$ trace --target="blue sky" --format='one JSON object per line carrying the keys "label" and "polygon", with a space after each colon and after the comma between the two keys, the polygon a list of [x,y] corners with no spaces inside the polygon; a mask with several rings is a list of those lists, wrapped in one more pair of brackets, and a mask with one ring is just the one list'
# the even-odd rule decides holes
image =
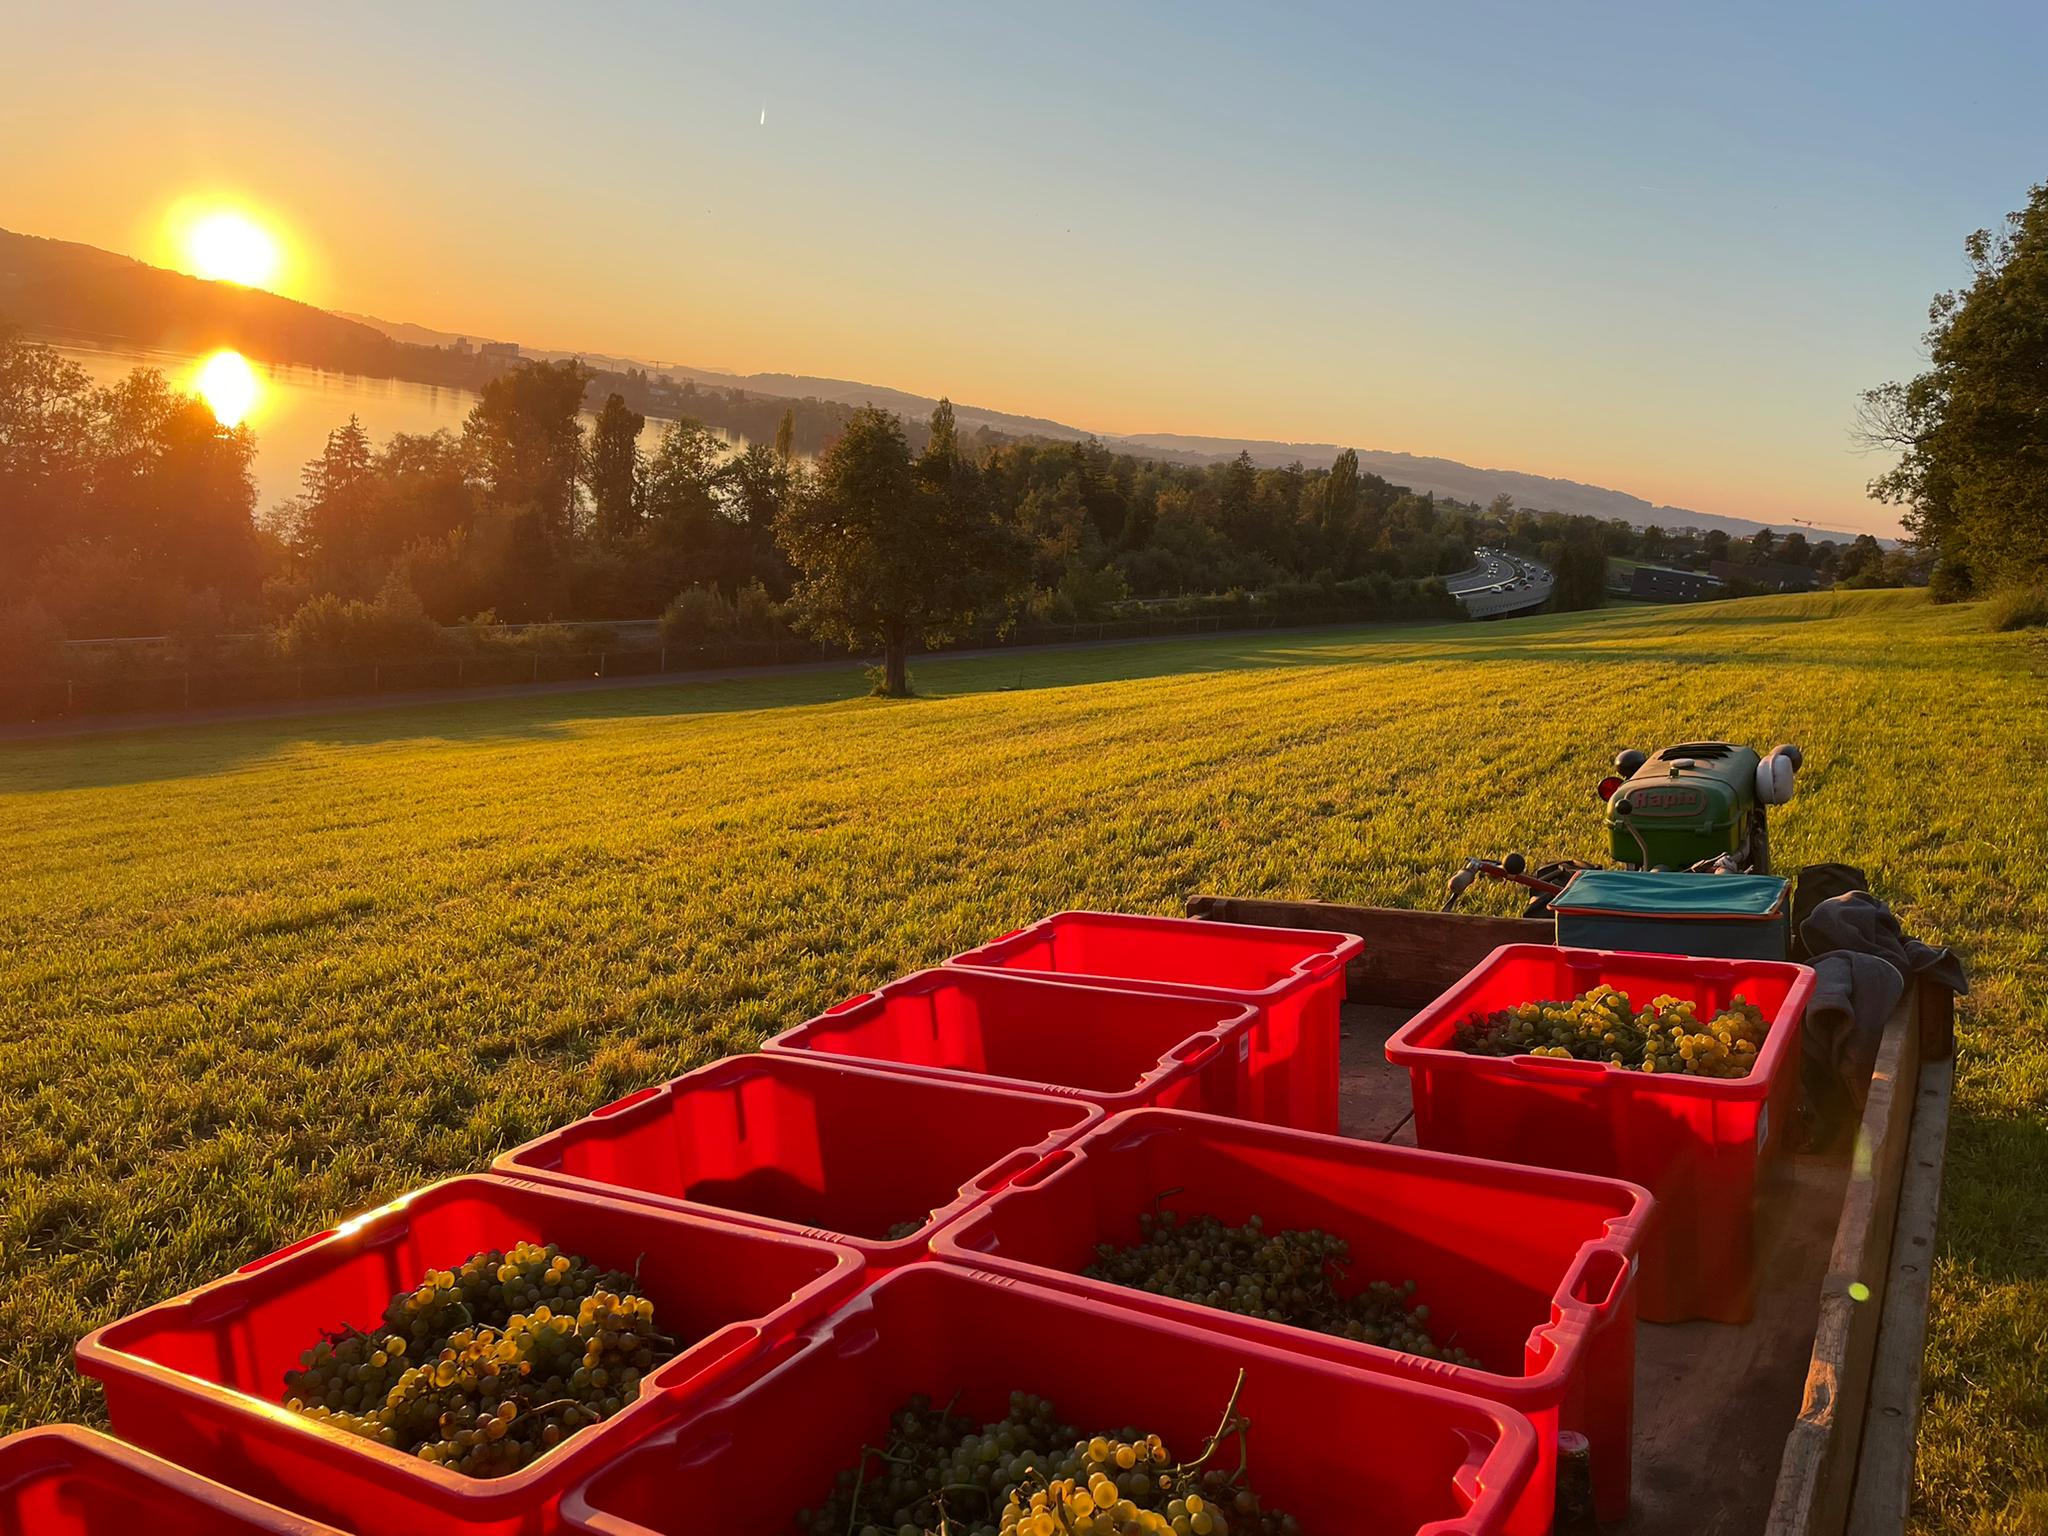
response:
{"label": "blue sky", "polygon": [[39,6],[17,23],[0,104],[0,225],[176,260],[155,246],[165,207],[192,194],[228,198],[275,221],[295,258],[282,286],[316,302],[457,330],[711,365],[849,376],[1112,431],[1162,430],[1351,443],[1584,479],[1711,512],[1885,529],[1891,518],[1860,494],[1877,465],[1850,442],[1856,390],[1915,369],[1928,299],[1966,276],[1960,243],[2048,177],[2048,6],[1553,5],[943,7],[785,2],[774,6],[358,6],[311,22],[281,6]]}

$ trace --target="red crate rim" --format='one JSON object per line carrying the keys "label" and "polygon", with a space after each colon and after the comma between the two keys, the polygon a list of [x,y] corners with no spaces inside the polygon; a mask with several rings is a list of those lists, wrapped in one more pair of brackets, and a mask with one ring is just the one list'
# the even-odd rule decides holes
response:
{"label": "red crate rim", "polygon": [[92,1462],[118,1469],[166,1490],[171,1496],[190,1500],[198,1508],[211,1508],[259,1529],[272,1530],[280,1536],[343,1536],[334,1526],[279,1508],[105,1434],[78,1425],[64,1424],[35,1427],[0,1438],[0,1491],[44,1470],[57,1474]]}
{"label": "red crate rim", "polygon": [[[1795,1032],[1780,1026],[1802,1015],[1817,981],[1811,967],[1791,962],[1682,956],[1654,953],[1584,949],[1524,943],[1499,946],[1389,1038],[1385,1049],[1388,1062],[1404,1067],[1463,1071],[1498,1077],[1550,1082],[1611,1080],[1633,1092],[1747,1100],[1766,1098]],[[1677,1074],[1649,1074],[1610,1063],[1534,1056],[1486,1057],[1427,1042],[1433,1037],[1448,1038],[1449,1030],[1473,1011],[1468,1001],[1491,969],[1505,961],[1526,957],[1558,960],[1596,972],[1614,968],[1622,961],[1633,969],[1667,973],[1675,991],[1683,991],[1686,981],[1707,974],[1729,977],[1767,973],[1787,980],[1787,994],[1770,1021],[1763,1045],[1749,1071],[1741,1078],[1711,1078]]]}
{"label": "red crate rim", "polygon": [[[1172,1110],[1148,1108],[1116,1114],[1013,1182],[1012,1188],[1031,1189],[1085,1176],[1084,1154],[1133,1133],[1192,1132],[1209,1139],[1273,1143],[1362,1163],[1447,1169],[1493,1184],[1552,1194],[1562,1186],[1589,1194],[1624,1195],[1630,1209],[1605,1221],[1603,1234],[1584,1241],[1549,1299],[1556,1315],[1530,1332],[1556,1345],[1550,1360],[1536,1373],[1512,1375],[1324,1335],[1263,1319],[1221,1313],[1232,1329],[1286,1336],[1305,1334],[1331,1348],[1351,1349],[1400,1365],[1405,1376],[1439,1377],[1456,1391],[1460,1385],[1513,1406],[1553,1400],[1569,1378],[1580,1342],[1598,1327],[1636,1271],[1640,1244],[1656,1202],[1649,1189],[1627,1181]],[[949,1225],[933,1242],[933,1252],[946,1263],[1087,1296],[1121,1307],[1127,1287],[967,1249],[961,1239],[998,1215],[992,1203]],[[1212,1325],[1218,1310],[1174,1298],[1142,1293],[1145,1308],[1156,1307],[1200,1325]],[[1583,1280],[1605,1261],[1612,1264],[1597,1300],[1574,1295]],[[1030,1277],[1058,1273],[1058,1281],[1036,1282]]]}
{"label": "red crate rim", "polygon": [[[1096,1306],[1069,1292],[968,1265],[919,1264],[892,1272],[783,1345],[732,1384],[736,1392],[673,1410],[665,1422],[651,1427],[624,1455],[637,1454],[696,1435],[729,1410],[737,1390],[753,1391],[794,1369],[811,1353],[877,1332],[871,1318],[875,1297],[892,1286],[930,1283],[930,1276],[996,1289],[1067,1308],[1087,1305],[1091,1312],[1113,1314],[1122,1325],[1154,1332],[1173,1326],[1159,1318],[1119,1305]],[[1343,1366],[1254,1341],[1225,1339],[1247,1369],[1262,1364],[1287,1372],[1303,1371],[1453,1408],[1487,1424],[1496,1438],[1484,1454],[1473,1436],[1472,1456],[1454,1476],[1467,1496],[1481,1488],[1505,1505],[1514,1503],[1539,1462],[1534,1425],[1516,1408],[1435,1383],[1392,1376],[1364,1376]],[[560,1510],[565,1523],[603,1530],[613,1524],[588,1501],[589,1488],[610,1469],[592,1469],[564,1493]],[[1463,1518],[1455,1517],[1421,1526],[1414,1536],[1467,1536],[1474,1528]]]}
{"label": "red crate rim", "polygon": [[[924,969],[847,999],[762,1043],[763,1054],[795,1055],[833,1064],[858,1065],[887,1073],[1078,1100],[1097,1105],[1142,1098],[1168,1080],[1206,1068],[1228,1043],[1257,1023],[1259,1009],[1235,994],[1213,989],[1181,989],[1121,986],[1094,979],[947,964]],[[1214,1004],[1222,1016],[1207,1028],[1192,1028],[1182,1041],[1162,1053],[1152,1067],[1123,1090],[1091,1090],[1064,1084],[1042,1083],[935,1065],[887,1062],[809,1045],[804,1039],[817,1024],[841,1022],[881,1008],[893,997],[961,982],[969,976],[978,984],[1107,998],[1127,998],[1137,993],[1159,1001]],[[1028,1083],[1023,1089],[1009,1088],[1014,1083]]]}
{"label": "red crate rim", "polygon": [[603,1446],[600,1431],[632,1418],[641,1419],[687,1387],[715,1380],[747,1359],[760,1337],[759,1320],[729,1323],[682,1349],[643,1378],[639,1397],[610,1418],[559,1443],[516,1472],[479,1480],[294,1412],[281,1403],[152,1361],[122,1347],[124,1335],[173,1311],[205,1308],[248,1288],[258,1275],[271,1280],[314,1265],[325,1250],[430,1203],[472,1189],[495,1192],[508,1190],[617,1211],[626,1216],[708,1228],[751,1241],[799,1244],[829,1262],[825,1270],[772,1313],[794,1311],[806,1317],[831,1308],[859,1288],[865,1269],[859,1254],[850,1247],[817,1239],[789,1238],[695,1212],[672,1212],[494,1172],[457,1176],[423,1187],[239,1267],[233,1273],[97,1328],[81,1339],[73,1351],[80,1371],[99,1380],[118,1373],[195,1395],[281,1431],[360,1455],[367,1476],[391,1489],[425,1489],[477,1511],[525,1507],[536,1494],[571,1476]]}
{"label": "red crate rim", "polygon": [[1130,928],[1194,927],[1226,939],[1238,937],[1300,943],[1310,938],[1329,941],[1321,950],[1303,956],[1287,975],[1258,990],[1166,979],[1109,977],[1086,973],[1049,972],[1020,968],[1007,973],[1021,977],[1054,978],[1126,991],[1156,992],[1165,995],[1199,995],[1243,998],[1265,1003],[1344,969],[1365,950],[1363,937],[1339,931],[1220,922],[1190,917],[1074,909],[1050,915],[952,957],[946,966],[979,971],[1008,971],[996,959],[1001,952],[1048,930],[1061,921],[1076,918]]}
{"label": "red crate rim", "polygon": [[[495,1174],[561,1188],[592,1191],[602,1198],[690,1213],[703,1213],[737,1224],[850,1247],[888,1264],[923,1252],[934,1233],[976,1203],[1101,1122],[1106,1112],[1097,1102],[1006,1086],[1003,1080],[974,1081],[917,1076],[870,1065],[868,1060],[809,1050],[729,1056],[663,1082],[634,1091],[584,1117],[501,1154],[491,1166]],[[1007,1155],[961,1183],[952,1202],[934,1209],[917,1232],[897,1240],[861,1237],[655,1192],[612,1185],[588,1177],[526,1166],[519,1159],[562,1142],[587,1121],[655,1111],[647,1108],[692,1082],[723,1082],[760,1071],[801,1076],[813,1074],[870,1079],[977,1098],[989,1096],[1036,1106],[1059,1105],[1075,1116],[1075,1122]]]}

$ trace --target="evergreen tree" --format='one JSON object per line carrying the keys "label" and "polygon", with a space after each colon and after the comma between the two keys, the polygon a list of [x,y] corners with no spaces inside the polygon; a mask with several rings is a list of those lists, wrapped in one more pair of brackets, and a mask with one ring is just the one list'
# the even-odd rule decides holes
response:
{"label": "evergreen tree", "polygon": [[576,534],[582,442],[579,415],[591,371],[577,361],[528,362],[487,382],[466,421],[464,435],[485,498],[500,511],[531,518],[542,546],[562,547]]}
{"label": "evergreen tree", "polygon": [[592,499],[595,528],[600,538],[615,543],[624,541],[636,530],[640,522],[643,463],[638,441],[645,424],[645,415],[628,409],[622,396],[615,391],[608,396],[591,429],[587,453],[586,475]]}

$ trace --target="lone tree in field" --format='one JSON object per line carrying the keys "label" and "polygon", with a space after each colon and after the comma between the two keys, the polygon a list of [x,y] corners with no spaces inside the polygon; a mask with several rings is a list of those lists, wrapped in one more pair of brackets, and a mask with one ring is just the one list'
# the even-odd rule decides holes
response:
{"label": "lone tree in field", "polygon": [[2048,183],[2033,188],[2027,208],[2009,216],[2004,232],[1978,231],[1966,243],[1975,278],[1967,289],[1935,298],[1925,339],[1932,367],[1909,382],[1885,385],[1864,395],[1863,429],[1866,442],[1901,453],[1897,467],[1871,483],[1873,497],[1905,508],[1902,520],[1916,543],[1939,554],[1938,581],[1950,592],[2048,579]]}
{"label": "lone tree in field", "polygon": [[786,502],[776,521],[776,539],[798,575],[790,601],[799,628],[824,641],[884,653],[880,694],[907,697],[909,647],[952,638],[1017,592],[1029,571],[1022,537],[990,516],[979,492],[979,474],[959,453],[951,406],[943,400],[932,416],[930,446],[914,461],[896,417],[874,406],[859,410],[819,462],[813,484]]}

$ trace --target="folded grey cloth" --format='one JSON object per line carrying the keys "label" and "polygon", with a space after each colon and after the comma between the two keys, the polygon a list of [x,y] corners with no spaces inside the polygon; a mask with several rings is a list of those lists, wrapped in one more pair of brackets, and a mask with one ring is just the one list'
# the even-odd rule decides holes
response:
{"label": "folded grey cloth", "polygon": [[1868,891],[1850,891],[1816,903],[1799,928],[1800,941],[1808,956],[1817,958],[1832,950],[1847,950],[1885,958],[1905,977],[1923,976],[1960,995],[1968,993],[1968,977],[1960,959],[1949,948],[1930,945],[1906,935],[1888,906]]}
{"label": "folded grey cloth", "polygon": [[1860,1116],[1884,1025],[1905,990],[1906,979],[1891,962],[1879,956],[1844,949],[1813,956],[1810,962],[1816,974],[1816,988],[1807,1008],[1802,1033],[1802,1071],[1806,1100],[1812,1115],[1808,1141],[1821,1150],[1841,1143]]}
{"label": "folded grey cloth", "polygon": [[[1856,867],[1840,863],[1822,863],[1803,866],[1797,873],[1793,891],[1791,925],[1795,941],[1806,920],[1818,903],[1849,892],[1866,892],[1871,889],[1866,875]],[[1805,956],[1803,950],[1795,953],[1794,958],[1803,960]]]}
{"label": "folded grey cloth", "polygon": [[[1845,1140],[1861,1113],[1883,1026],[1912,978],[1925,977],[1959,994],[1969,990],[1965,968],[1953,951],[1908,937],[1887,905],[1865,889],[1850,888],[1812,903],[1798,929],[1800,944],[1816,974],[1816,989],[1807,1011],[1802,1044],[1802,1075],[1812,1119],[1808,1141],[1821,1149]],[[1801,873],[1801,892],[1827,890],[1861,874],[1846,866],[1819,866]]]}

